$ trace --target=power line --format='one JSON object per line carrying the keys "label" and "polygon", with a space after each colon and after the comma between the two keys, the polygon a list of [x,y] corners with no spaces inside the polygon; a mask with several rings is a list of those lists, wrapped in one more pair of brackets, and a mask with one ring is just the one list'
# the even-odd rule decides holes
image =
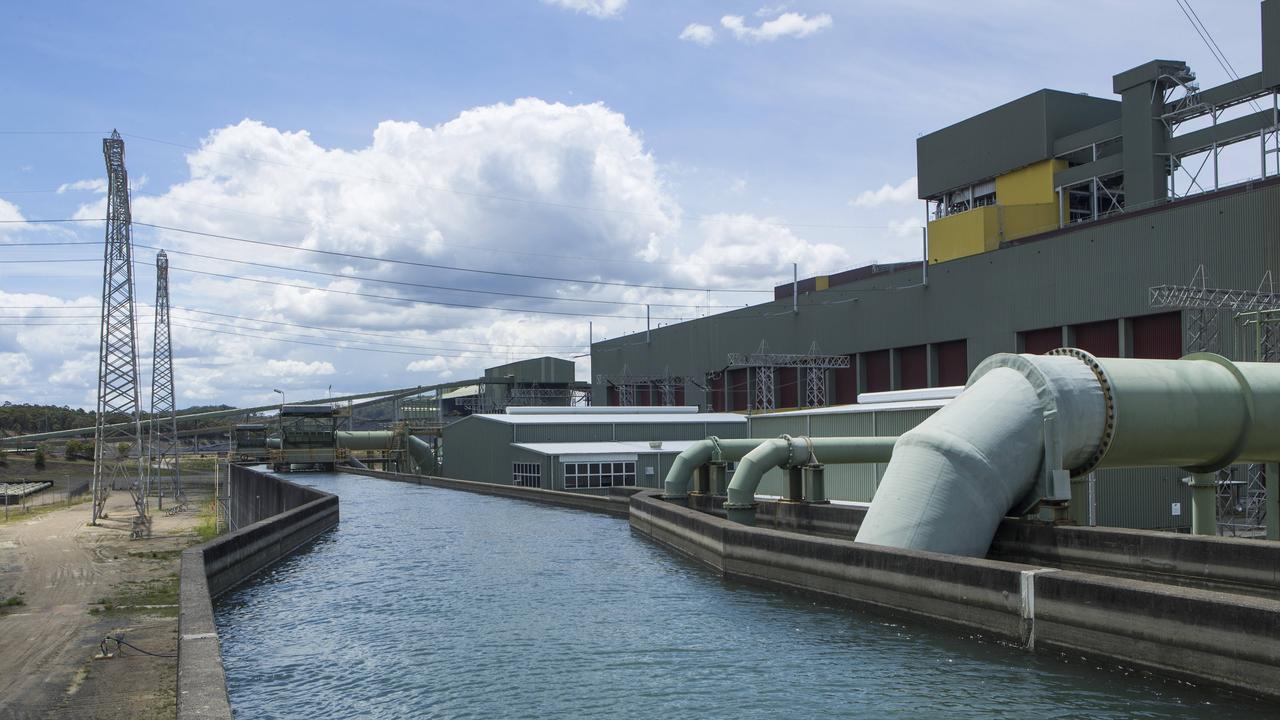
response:
{"label": "power line", "polygon": [[[1190,0],[1174,0],[1178,5],[1204,43],[1211,54],[1230,79],[1239,80],[1240,77],[1208,29],[1200,19],[1191,4]],[[1248,100],[1250,106],[1257,112],[1261,112],[1260,106],[1253,100]]]}
{"label": "power line", "polygon": [[[664,303],[654,302],[650,303],[581,298],[571,298],[456,287],[393,280],[307,269],[287,267],[265,263],[214,256],[191,252],[168,249],[169,253],[225,262],[247,265],[282,271],[303,273],[338,278],[427,289],[554,301],[559,302],[574,302],[641,307],[649,306],[683,308],[711,307],[715,308],[738,307],[734,306]],[[157,246],[135,243],[135,246],[159,251],[163,249]]]}
{"label": "power line", "polygon": [[600,285],[676,291],[736,293],[750,293],[757,294],[771,292],[766,290],[722,288],[708,288],[656,285],[597,280],[589,280],[469,268],[391,258],[383,258],[361,254],[311,248],[186,229],[135,221],[133,225],[211,238],[298,251],[370,261],[460,272],[578,284]]}
{"label": "power line", "polygon": [[[238,320],[306,329],[333,333],[357,335],[387,339],[406,339],[401,335],[369,332],[248,317],[230,314],[177,306],[173,306],[172,310]],[[580,350],[583,345],[546,345],[511,343],[480,343],[467,341],[445,340],[437,340],[436,342],[458,345],[468,345],[485,348],[529,349],[542,350]],[[0,315],[0,319],[96,319],[99,315]],[[92,306],[8,306],[2,309],[68,310],[81,309],[90,309]],[[446,351],[470,351],[470,348],[439,348]],[[408,346],[425,348],[427,346]],[[143,302],[138,306],[146,306]]]}
{"label": "power line", "polygon": [[[331,349],[347,350],[422,357],[448,357],[465,358],[469,355],[450,355],[442,353],[426,353],[366,348],[336,344],[332,342],[328,343],[291,339],[274,336],[258,335],[220,330],[174,322],[174,325],[204,332],[304,345],[323,347]],[[508,353],[503,353],[487,351],[473,351],[471,355],[479,356],[502,357]]]}
{"label": "power line", "polygon": [[[467,243],[454,243],[438,242],[439,245],[464,251],[485,252],[493,252],[514,255],[599,263],[657,266],[678,266],[683,263],[614,258],[535,252]],[[285,223],[315,227],[314,221],[255,212],[213,204],[180,199],[157,193],[134,192],[134,196],[143,196],[186,205],[209,208],[225,212],[273,220]],[[334,222],[329,216],[324,216],[324,227],[345,228],[367,232],[362,226]],[[421,240],[421,236],[412,236],[382,232],[377,232],[374,237],[407,240]],[[721,267],[754,268],[759,266],[747,265],[739,265],[724,263]]]}
{"label": "power line", "polygon": [[[587,313],[465,304],[417,298],[380,295],[378,294],[288,283],[281,281],[255,278],[200,270],[170,265],[171,269],[212,277],[292,288],[308,291],[337,294],[398,302],[457,308],[575,317],[585,317],[642,320],[644,316]],[[101,262],[93,257],[85,259],[54,259],[0,260],[0,264],[49,263],[80,263]],[[679,320],[674,317],[650,317],[651,320]]]}

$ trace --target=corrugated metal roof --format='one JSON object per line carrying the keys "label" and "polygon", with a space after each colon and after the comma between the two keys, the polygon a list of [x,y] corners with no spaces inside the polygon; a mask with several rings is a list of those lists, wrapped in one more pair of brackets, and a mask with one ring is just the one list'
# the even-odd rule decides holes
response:
{"label": "corrugated metal roof", "polygon": [[833,406],[781,412],[755,416],[757,418],[790,417],[812,415],[851,414],[874,412],[915,410],[928,409],[938,409],[950,402],[950,398],[945,399],[920,400],[866,404],[857,404]]}
{"label": "corrugated metal roof", "polygon": [[466,385],[443,393],[442,399],[452,399],[462,397],[468,397],[475,396],[480,394],[480,389],[479,385]]}
{"label": "corrugated metal roof", "polygon": [[634,454],[653,453],[679,453],[699,441],[663,441],[660,448],[653,448],[646,442],[575,442],[553,443],[511,443],[515,447],[546,455]]}
{"label": "corrugated metal roof", "polygon": [[636,424],[643,423],[654,424],[717,423],[744,423],[748,421],[745,416],[731,413],[665,414],[627,413],[612,414],[534,414],[530,415],[482,414],[472,416],[508,424],[531,425],[592,424]]}

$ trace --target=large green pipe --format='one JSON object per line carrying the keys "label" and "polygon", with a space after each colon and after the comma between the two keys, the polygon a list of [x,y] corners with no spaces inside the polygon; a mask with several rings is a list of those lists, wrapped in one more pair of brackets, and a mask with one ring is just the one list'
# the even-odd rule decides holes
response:
{"label": "large green pipe", "polygon": [[429,444],[416,436],[407,435],[407,448],[414,463],[417,474],[427,475],[436,471],[436,458],[434,452]]}
{"label": "large green pipe", "polygon": [[762,440],[756,439],[723,439],[712,437],[694,443],[677,455],[664,481],[664,498],[670,500],[683,500],[687,497],[692,475],[697,469],[713,460],[714,456],[719,454],[718,462],[741,460],[746,454],[758,446]]}
{"label": "large green pipe", "polygon": [[[373,451],[387,451],[394,448],[396,431],[335,431],[335,441],[338,447],[350,450]],[[430,445],[421,439],[412,435],[406,435],[406,447],[418,474],[428,474],[436,470],[436,458]]]}
{"label": "large green pipe", "polygon": [[337,446],[345,449],[366,451],[377,450],[390,450],[393,446],[395,433],[391,431],[335,431],[335,439]]}
{"label": "large green pipe", "polygon": [[764,474],[774,467],[788,468],[814,464],[876,463],[890,461],[897,437],[829,437],[825,438],[793,437],[784,435],[779,438],[764,440],[742,458],[728,487],[728,497],[724,507],[730,520],[747,524],[754,523],[755,507],[754,497]]}
{"label": "large green pipe", "polygon": [[1280,365],[1271,363],[1233,363],[1217,355],[1197,354],[1178,360],[1100,359],[1078,349],[1061,349],[1047,356],[1001,354],[987,359],[975,371],[962,395],[902,437],[856,538],[861,542],[966,555],[984,555],[1001,517],[1030,495],[1060,501],[1070,497],[1068,477],[1081,477],[1098,468],[1177,465],[1193,474],[1193,525],[1196,532],[1214,533],[1214,485],[1209,474],[1236,462],[1273,462],[1280,458]]}

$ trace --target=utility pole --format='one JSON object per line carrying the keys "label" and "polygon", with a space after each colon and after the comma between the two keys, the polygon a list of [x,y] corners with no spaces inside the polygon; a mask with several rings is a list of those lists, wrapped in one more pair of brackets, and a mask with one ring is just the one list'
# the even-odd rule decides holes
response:
{"label": "utility pole", "polygon": [[[156,254],[156,276],[155,325],[154,329],[149,450],[150,458],[149,466],[159,471],[168,459],[172,467],[170,486],[171,499],[180,507],[182,501],[180,453],[176,419],[176,400],[172,357],[167,253],[162,250]],[[163,509],[164,479],[157,477],[159,507]]]}
{"label": "utility pole", "polygon": [[[99,368],[91,524],[95,524],[104,514],[106,500],[117,481],[127,481],[136,508],[132,536],[141,538],[150,535],[150,519],[148,515],[141,436],[137,346],[129,189],[124,159],[124,142],[116,130],[102,142],[108,178]],[[127,421],[122,427],[108,427],[120,420],[122,415]],[[136,462],[129,458],[136,451]]]}

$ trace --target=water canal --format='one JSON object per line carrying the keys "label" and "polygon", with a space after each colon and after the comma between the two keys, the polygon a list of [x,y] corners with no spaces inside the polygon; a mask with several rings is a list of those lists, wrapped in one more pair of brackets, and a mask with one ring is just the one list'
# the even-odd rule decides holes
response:
{"label": "water canal", "polygon": [[215,608],[232,703],[238,718],[372,717],[377,718],[811,718],[820,717],[1253,718],[1269,716],[1276,708],[1231,695],[1069,657],[1038,656],[952,630],[885,617],[805,596],[731,582],[631,531],[625,520],[565,509],[337,473],[290,477],[341,496],[342,524],[311,547],[223,597]]}

